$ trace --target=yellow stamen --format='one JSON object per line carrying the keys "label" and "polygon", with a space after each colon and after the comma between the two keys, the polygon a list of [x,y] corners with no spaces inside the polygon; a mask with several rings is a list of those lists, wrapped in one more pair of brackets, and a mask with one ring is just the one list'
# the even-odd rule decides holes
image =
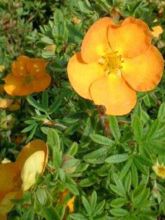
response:
{"label": "yellow stamen", "polygon": [[122,67],[122,63],[123,61],[121,55],[120,55],[116,52],[109,52],[105,54],[105,56],[100,57],[98,61],[99,64],[103,66],[105,74],[106,75],[108,75],[112,73],[118,73],[119,71]]}

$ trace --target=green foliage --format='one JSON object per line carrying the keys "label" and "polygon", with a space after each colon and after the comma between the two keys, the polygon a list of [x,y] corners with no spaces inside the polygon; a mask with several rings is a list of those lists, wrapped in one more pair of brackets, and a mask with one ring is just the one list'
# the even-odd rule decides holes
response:
{"label": "green foliage", "polygon": [[[0,152],[0,160],[6,157],[14,161],[22,145],[37,137],[46,141],[49,147],[49,160],[47,168],[43,176],[39,178],[36,185],[19,201],[15,202],[15,206],[8,216],[9,220],[73,220],[155,220],[165,216],[165,197],[164,180],[157,177],[153,171],[152,166],[158,161],[165,164],[165,84],[164,77],[158,88],[146,94],[139,93],[137,106],[130,115],[120,117],[104,116],[109,124],[107,133],[104,121],[98,115],[100,114],[92,103],[79,97],[72,89],[68,82],[66,68],[69,57],[75,52],[79,50],[83,37],[89,26],[98,18],[102,16],[116,16],[115,19],[124,18],[128,16],[134,16],[142,19],[148,23],[150,27],[159,24],[164,28],[165,24],[164,7],[164,1],[158,0],[98,0],[94,1],[90,0],[32,0],[18,0],[12,1],[0,0],[0,65],[5,65],[5,70],[1,73],[0,78],[2,85],[4,75],[10,72],[10,66],[12,62],[18,55],[23,54],[34,57],[43,57],[49,62],[48,71],[53,79],[50,88],[41,93],[32,95],[21,99],[21,107],[19,111],[0,110],[0,139],[1,143]],[[165,56],[165,33],[154,42]],[[74,213],[70,213],[66,205],[71,197],[76,196]],[[23,142],[18,144],[14,142],[12,138],[20,134],[25,136]],[[60,202],[61,194],[66,188],[69,192],[64,201]],[[53,50],[47,49],[53,45]]]}

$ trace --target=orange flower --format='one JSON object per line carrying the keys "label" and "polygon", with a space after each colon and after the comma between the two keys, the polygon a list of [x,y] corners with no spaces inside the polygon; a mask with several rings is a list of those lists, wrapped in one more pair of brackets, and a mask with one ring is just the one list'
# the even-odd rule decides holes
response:
{"label": "orange flower", "polygon": [[131,17],[127,18],[119,24],[114,24],[112,20],[108,17],[104,17],[95,22],[88,30],[83,40],[81,48],[81,52],[75,54],[69,61],[67,69],[69,79],[72,86],[79,95],[87,99],[93,100],[96,105],[103,105],[106,109],[106,114],[113,115],[123,115],[129,113],[134,107],[136,103],[136,91],[142,92],[154,89],[158,84],[162,76],[164,63],[163,58],[159,51],[151,43],[152,35],[147,25],[142,20]]}
{"label": "orange flower", "polygon": [[17,162],[13,162],[1,163],[0,166],[0,175],[1,179],[0,184],[0,217],[3,219],[7,219],[6,214],[12,209],[13,205],[12,199],[19,199],[23,196],[23,192],[29,189],[35,182],[36,176],[39,174],[43,173],[44,170],[47,162],[48,152],[47,146],[43,141],[39,140],[33,140],[33,141],[29,143],[23,148],[16,161]]}
{"label": "orange flower", "polygon": [[45,60],[37,58],[30,58],[26,56],[19,56],[16,61],[14,61],[12,65],[12,69],[11,73],[6,76],[4,80],[5,80],[4,90],[10,95],[15,96],[25,96],[31,94],[35,92],[39,92],[44,90],[49,86],[51,79],[50,75],[45,70],[47,63]]}

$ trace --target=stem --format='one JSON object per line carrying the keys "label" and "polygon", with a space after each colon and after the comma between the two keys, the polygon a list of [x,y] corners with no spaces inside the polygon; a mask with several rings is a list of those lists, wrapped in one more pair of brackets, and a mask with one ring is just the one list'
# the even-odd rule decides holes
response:
{"label": "stem", "polygon": [[101,123],[103,127],[104,133],[105,136],[110,137],[111,137],[110,125],[107,115],[105,113],[105,109],[103,109],[103,108],[99,106],[97,109],[98,109],[99,117]]}

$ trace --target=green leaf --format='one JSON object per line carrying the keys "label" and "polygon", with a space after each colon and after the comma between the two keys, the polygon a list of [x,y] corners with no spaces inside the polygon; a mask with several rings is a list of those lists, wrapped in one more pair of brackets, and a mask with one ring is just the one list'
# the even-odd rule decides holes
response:
{"label": "green leaf", "polygon": [[121,135],[118,123],[117,118],[114,116],[110,116],[109,119],[111,132],[116,141],[119,141],[121,136]]}
{"label": "green leaf", "polygon": [[121,195],[125,196],[126,194],[126,193],[123,183],[120,178],[116,173],[112,173],[114,174],[112,176],[115,183],[118,191],[119,191]]}
{"label": "green leaf", "polygon": [[45,205],[47,203],[48,197],[45,189],[41,188],[38,188],[36,192],[36,196],[38,200],[41,205]]}
{"label": "green leaf", "polygon": [[65,183],[66,188],[75,195],[78,196],[79,194],[79,192],[76,184],[69,183]]}
{"label": "green leaf", "polygon": [[115,209],[111,209],[110,212],[113,216],[120,217],[122,217],[127,215],[130,213],[126,210],[121,208],[117,208]]}
{"label": "green leaf", "polygon": [[97,205],[95,211],[94,216],[98,216],[99,215],[104,211],[105,201],[104,199],[103,201],[102,201],[98,204]]}
{"label": "green leaf", "polygon": [[54,208],[52,207],[42,207],[42,213],[43,217],[47,220],[61,220],[60,216],[58,216],[58,215]]}
{"label": "green leaf", "polygon": [[60,149],[60,139],[57,131],[56,130],[56,129],[49,128],[47,136],[48,138],[48,142],[47,140],[48,144],[52,147],[55,147],[59,149]]}
{"label": "green leaf", "polygon": [[89,163],[95,164],[99,164],[104,163],[105,159],[107,156],[109,149],[106,147],[101,147],[101,148],[87,154],[83,157],[84,160]]}
{"label": "green leaf", "polygon": [[87,220],[86,217],[83,216],[83,215],[79,213],[75,213],[70,215],[71,219],[76,220]]}
{"label": "green leaf", "polygon": [[73,142],[70,148],[69,149],[67,154],[72,156],[76,155],[76,154],[78,150],[78,143],[77,142]]}
{"label": "green leaf", "polygon": [[51,129],[51,127],[48,131],[47,138],[47,142],[50,147],[52,151],[53,159],[53,163],[56,168],[59,168],[61,166],[62,160],[62,151],[60,149],[60,139],[58,134],[56,130],[55,129]]}
{"label": "green leaf", "polygon": [[32,96],[28,96],[26,99],[27,99],[28,103],[38,110],[45,113],[47,112],[47,110],[35,100]]}
{"label": "green leaf", "polygon": [[93,191],[93,192],[90,198],[90,201],[92,213],[94,213],[95,209],[96,209],[97,199],[97,195],[96,191]]}
{"label": "green leaf", "polygon": [[132,120],[132,124],[131,124],[133,129],[134,135],[136,141],[139,142],[142,140],[143,134],[143,128],[142,123],[139,117],[138,116],[134,116]]}
{"label": "green leaf", "polygon": [[109,157],[105,160],[107,163],[112,163],[112,164],[116,163],[120,163],[125,161],[128,160],[129,156],[129,155],[125,153],[123,154],[119,154],[113,155]]}
{"label": "green leaf", "polygon": [[127,192],[128,194],[131,188],[131,185],[132,181],[131,172],[129,172],[125,177],[124,182],[124,186]]}
{"label": "green leaf", "polygon": [[48,93],[49,92],[45,91],[43,92],[42,93],[42,105],[46,110],[48,107]]}
{"label": "green leaf", "polygon": [[134,187],[136,187],[138,184],[138,174],[136,166],[133,164],[132,163],[131,169],[131,173],[132,181],[131,181]]}
{"label": "green leaf", "polygon": [[130,169],[131,166],[133,161],[132,158],[131,159],[130,157],[124,165],[122,169],[121,168],[120,177],[121,179],[126,176],[126,175]]}
{"label": "green leaf", "polygon": [[126,205],[127,200],[124,198],[115,198],[117,199],[113,199],[111,203],[110,203],[112,207],[117,208],[124,206],[125,203]]}
{"label": "green leaf", "polygon": [[164,102],[160,105],[158,113],[158,117],[157,117],[160,121],[164,121],[165,119],[165,103]]}
{"label": "green leaf", "polygon": [[79,184],[80,184],[81,187],[88,187],[94,185],[96,182],[96,180],[92,178],[88,177],[89,178],[85,178],[81,180]]}
{"label": "green leaf", "polygon": [[90,205],[87,199],[83,196],[82,197],[82,202],[85,209],[88,215],[91,216],[92,214],[92,210]]}
{"label": "green leaf", "polygon": [[102,145],[110,146],[114,145],[114,141],[113,141],[110,139],[101,135],[97,134],[91,134],[90,137],[94,142]]}

